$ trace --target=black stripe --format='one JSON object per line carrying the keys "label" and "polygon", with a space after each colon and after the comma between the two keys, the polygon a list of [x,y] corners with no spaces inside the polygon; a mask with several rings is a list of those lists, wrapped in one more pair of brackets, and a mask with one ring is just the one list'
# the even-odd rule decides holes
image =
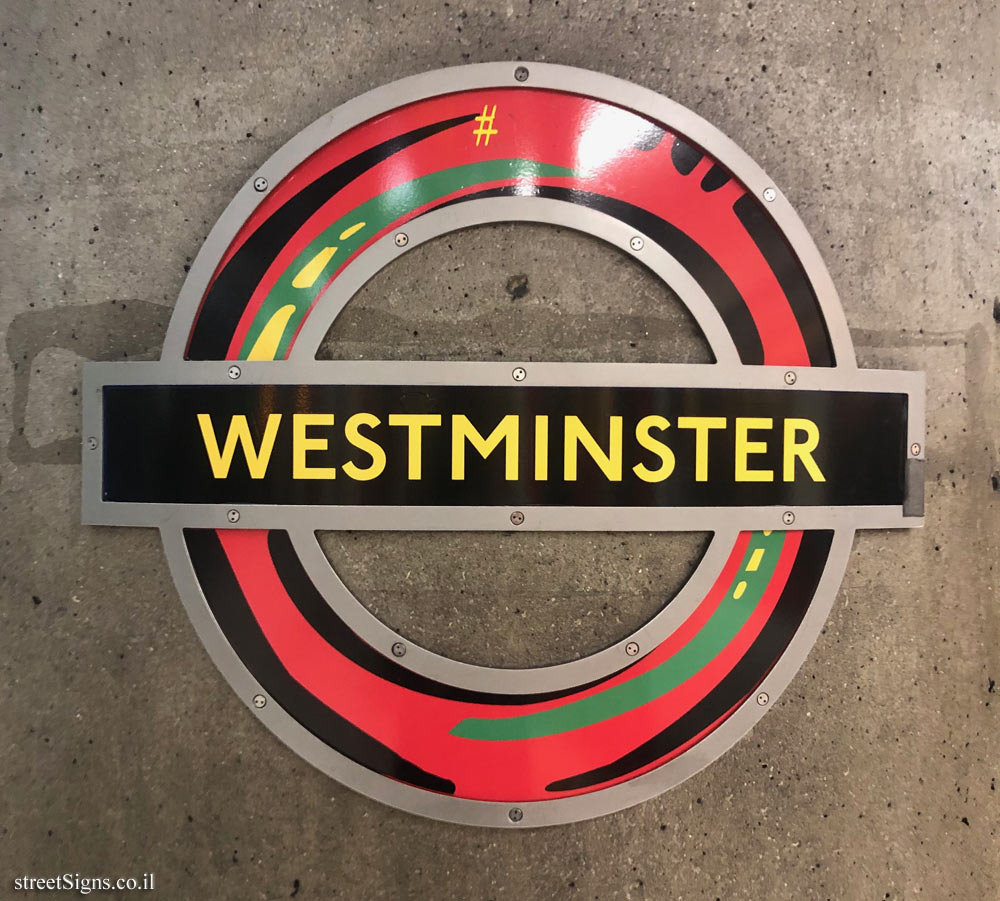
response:
{"label": "black stripe", "polygon": [[662,758],[692,739],[741,703],[753,692],[777,661],[798,629],[814,595],[832,545],[833,531],[806,531],[804,535],[787,582],[772,614],[749,650],[715,688],[693,708],[661,732],[617,760],[589,771],[555,781],[547,786],[547,791],[556,792],[584,789],[626,776]]}
{"label": "black stripe", "polygon": [[280,707],[327,745],[359,764],[382,775],[428,790],[450,794],[455,793],[455,784],[449,780],[427,772],[399,755],[329,708],[292,678],[268,643],[250,609],[215,530],[185,529],[184,536],[195,573],[214,617],[229,642],[253,676]]}
{"label": "black stripe", "polygon": [[336,614],[313,583],[304,569],[287,532],[273,529],[268,536],[268,545],[277,574],[293,602],[312,628],[335,649],[361,667],[381,678],[411,690],[439,698],[472,703],[510,705],[537,703],[556,699],[589,689],[617,675],[629,666],[593,682],[555,691],[533,694],[511,695],[470,690],[443,683],[418,674],[400,665],[365,642]]}
{"label": "black stripe", "polygon": [[730,180],[730,176],[728,172],[718,164],[714,164],[702,179],[701,184],[702,190],[709,193],[722,187]]}
{"label": "black stripe", "polygon": [[675,137],[674,142],[671,147],[671,159],[674,166],[679,173],[685,176],[691,173],[703,157],[702,152],[683,141],[679,137]]}
{"label": "black stripe", "polygon": [[835,365],[835,357],[826,322],[811,284],[801,264],[779,228],[751,195],[746,194],[733,205],[734,212],[758,248],[777,279],[798,323],[812,366],[830,367]]}
{"label": "black stripe", "polygon": [[433,135],[473,120],[476,114],[469,114],[421,127],[373,146],[330,170],[302,189],[277,210],[253,232],[231,258],[210,287],[199,311],[186,353],[186,360],[219,360],[224,358],[247,303],[275,257],[311,215],[335,194],[372,167],[393,155]]}
{"label": "black stripe", "polygon": [[435,209],[453,204],[487,197],[510,196],[536,196],[566,201],[598,210],[628,224],[667,250],[699,284],[718,311],[733,340],[743,365],[759,365],[763,363],[763,349],[759,333],[743,297],[720,265],[696,242],[680,229],[645,209],[608,196],[557,186],[523,184],[490,189],[446,201]]}

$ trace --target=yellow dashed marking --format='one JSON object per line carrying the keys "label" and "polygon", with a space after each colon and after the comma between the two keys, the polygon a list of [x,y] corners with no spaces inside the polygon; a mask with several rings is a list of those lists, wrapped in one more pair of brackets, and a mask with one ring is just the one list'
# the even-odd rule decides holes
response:
{"label": "yellow dashed marking", "polygon": [[765,552],[765,548],[756,548],[753,553],[746,567],[746,572],[756,572],[758,569]]}
{"label": "yellow dashed marking", "polygon": [[345,241],[366,225],[366,222],[358,222],[343,231],[340,235],[340,240]]}
{"label": "yellow dashed marking", "polygon": [[274,360],[285,329],[290,318],[296,309],[295,305],[289,304],[280,308],[270,319],[262,330],[248,356],[246,360]]}
{"label": "yellow dashed marking", "polygon": [[316,281],[329,261],[337,250],[336,246],[325,248],[315,255],[299,272],[293,279],[292,284],[294,288],[310,288]]}
{"label": "yellow dashed marking", "polygon": [[740,599],[744,593],[747,587],[747,581],[740,581],[737,586],[733,593],[734,599]]}

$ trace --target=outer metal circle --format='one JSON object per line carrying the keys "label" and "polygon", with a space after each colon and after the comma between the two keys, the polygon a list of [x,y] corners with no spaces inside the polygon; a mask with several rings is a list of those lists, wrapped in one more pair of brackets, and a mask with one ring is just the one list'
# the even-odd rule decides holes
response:
{"label": "outer metal circle", "polygon": [[[447,68],[405,78],[353,98],[312,123],[287,142],[257,172],[276,185],[302,161],[338,135],[379,114],[420,99],[476,88],[516,86],[511,63],[501,62]],[[760,195],[775,183],[736,143],[696,113],[665,97],[633,83],[588,70],[545,63],[531,63],[530,87],[556,90],[603,99],[663,123],[710,153],[740,180],[752,194]],[[214,225],[196,257],[181,290],[165,339],[161,360],[183,360],[188,333],[217,263],[243,224],[262,200],[249,178]],[[818,297],[840,367],[856,367],[851,336],[835,288],[817,248],[797,214],[782,193],[778,192],[767,210],[799,258]]]}
{"label": "outer metal circle", "polygon": [[[519,828],[574,821],[618,810],[654,796],[701,769],[737,741],[764,712],[752,695],[706,738],[676,758],[626,782],[586,794],[538,802],[516,802],[524,817],[514,821],[510,801],[476,801],[428,792],[379,775],[331,749],[274,703],[256,710],[262,721],[290,746],[323,771],[370,797],[412,812],[461,823]],[[216,264],[260,199],[253,180],[263,178],[275,186],[304,158],[342,132],[381,113],[413,101],[462,90],[513,85],[514,64],[500,63],[446,70],[402,80],[353,100],[314,123],[277,152],[238,193],[210,234],[189,273],[170,324],[162,356],[163,360],[182,360],[187,336]],[[773,182],[727,138],[695,114],[650,91],[597,73],[544,64],[532,64],[530,85],[605,100],[654,119],[707,151],[758,197]],[[248,703],[263,692],[214,621],[191,566],[180,528],[161,529],[170,568],[189,614],[206,648],[230,684]],[[758,687],[761,695],[776,698],[799,668],[824,623],[847,562],[854,531],[838,530],[811,605],[783,655]],[[769,211],[800,260],[817,295],[839,367],[854,368],[853,348],[834,288],[814,244],[782,195],[776,193]],[[352,277],[347,271],[321,300],[300,337],[294,354],[310,353],[351,294]],[[354,262],[354,290],[399,253],[399,243],[390,236]],[[407,224],[408,246],[473,222],[520,218],[508,212],[474,211],[472,203],[459,219],[442,222],[442,229],[414,236],[415,222]],[[295,543],[314,580],[337,580],[312,536],[296,535]],[[688,583],[679,597],[650,624],[678,616]],[[419,671],[423,651],[409,643],[404,665]],[[352,597],[355,622],[370,618],[369,627],[382,626]],[[627,639],[647,648],[655,636],[641,630]],[[732,349],[709,338],[720,360]],[[709,551],[698,570],[718,564]],[[607,224],[587,231],[606,238]],[[687,291],[684,299],[696,309],[701,305]],[[734,536],[717,534],[713,549],[723,539],[731,541]],[[386,649],[398,636],[388,630]],[[551,221],[544,216],[526,215],[535,221]],[[580,216],[574,216],[573,227],[581,228]],[[454,674],[434,673],[440,679]]]}

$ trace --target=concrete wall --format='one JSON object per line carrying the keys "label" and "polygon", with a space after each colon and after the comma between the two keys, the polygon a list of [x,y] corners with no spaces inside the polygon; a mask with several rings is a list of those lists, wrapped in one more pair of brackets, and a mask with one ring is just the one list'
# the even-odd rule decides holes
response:
{"label": "concrete wall", "polygon": [[[155,871],[159,894],[172,898],[994,898],[1000,896],[998,793],[1000,470],[998,227],[998,9],[992,1],[883,3],[747,0],[381,3],[7,0],[0,2],[0,778],[0,881],[65,872],[118,875]],[[287,138],[330,108],[374,85],[443,65],[519,57],[596,68],[659,90],[702,114],[741,144],[786,191],[822,250],[844,303],[861,364],[928,371],[928,524],[922,532],[861,533],[829,624],[790,689],[751,734],[714,765],[668,794],[624,813],[569,827],[522,833],[476,831],[414,818],[363,799],[307,766],[255,722],[216,672],[182,611],[154,531],[83,528],[79,523],[79,365],[85,359],[155,358],[187,264],[238,185]],[[555,536],[543,539],[329,535],[326,550],[369,605],[404,632],[466,659],[544,661],[587,651],[649,616],[697,553],[699,536]],[[436,244],[365,290],[330,335],[348,353],[440,353],[477,358],[500,336],[513,355],[696,360],[705,350],[674,303],[628,263],[564,233],[506,227],[472,232],[455,251]]]}

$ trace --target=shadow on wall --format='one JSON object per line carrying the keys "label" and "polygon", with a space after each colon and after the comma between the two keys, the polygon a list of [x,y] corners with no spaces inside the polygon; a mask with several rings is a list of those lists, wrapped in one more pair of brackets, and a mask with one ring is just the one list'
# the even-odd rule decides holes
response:
{"label": "shadow on wall", "polygon": [[[7,352],[14,368],[14,384],[12,418],[14,428],[7,449],[9,459],[15,463],[67,464],[80,462],[80,435],[55,439],[37,446],[30,443],[25,433],[28,411],[29,389],[34,363],[39,354],[48,349],[68,350],[80,358],[97,361],[155,358],[162,344],[172,308],[135,299],[24,312],[13,319],[7,333]],[[75,385],[80,384],[80,373],[77,365]]]}

